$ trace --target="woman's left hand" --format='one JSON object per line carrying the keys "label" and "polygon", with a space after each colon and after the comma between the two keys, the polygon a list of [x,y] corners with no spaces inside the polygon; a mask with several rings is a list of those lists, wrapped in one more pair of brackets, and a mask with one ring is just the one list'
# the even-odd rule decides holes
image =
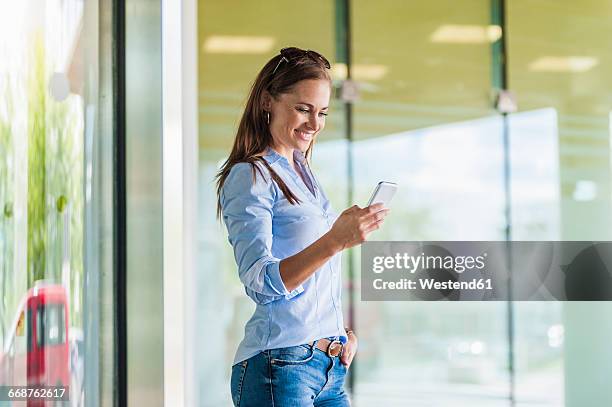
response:
{"label": "woman's left hand", "polygon": [[344,346],[343,351],[340,357],[340,360],[348,369],[350,366],[356,353],[358,346],[358,341],[356,335],[351,330],[348,334],[347,342]]}

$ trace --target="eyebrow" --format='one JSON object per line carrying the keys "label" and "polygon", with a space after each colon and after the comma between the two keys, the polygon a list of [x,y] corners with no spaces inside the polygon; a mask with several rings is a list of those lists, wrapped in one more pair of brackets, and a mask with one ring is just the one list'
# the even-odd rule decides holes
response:
{"label": "eyebrow", "polygon": [[[314,108],[314,105],[304,102],[297,102],[297,104],[300,104],[305,105],[311,108]],[[321,110],[328,110],[328,107],[327,106],[320,109]]]}

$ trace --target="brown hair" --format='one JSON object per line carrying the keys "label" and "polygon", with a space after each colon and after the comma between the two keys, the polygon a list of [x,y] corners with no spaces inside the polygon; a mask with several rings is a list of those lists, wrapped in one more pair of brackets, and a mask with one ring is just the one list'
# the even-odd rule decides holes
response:
{"label": "brown hair", "polygon": [[[245,162],[251,164],[253,173],[253,182],[255,182],[256,170],[263,177],[262,169],[256,164],[260,162],[264,165],[287,199],[292,205],[300,202],[274,170],[270,166],[263,157],[266,148],[272,144],[272,138],[267,121],[266,112],[263,107],[263,98],[266,91],[275,99],[282,94],[290,92],[297,83],[304,80],[320,79],[332,82],[328,70],[330,65],[325,58],[313,51],[307,51],[296,48],[284,48],[280,53],[269,60],[260,71],[252,85],[230,154],[217,174],[217,217],[221,217],[221,190],[233,166],[238,163]],[[314,142],[314,138],[306,152],[306,158],[310,157]],[[285,50],[291,51],[288,55]]]}

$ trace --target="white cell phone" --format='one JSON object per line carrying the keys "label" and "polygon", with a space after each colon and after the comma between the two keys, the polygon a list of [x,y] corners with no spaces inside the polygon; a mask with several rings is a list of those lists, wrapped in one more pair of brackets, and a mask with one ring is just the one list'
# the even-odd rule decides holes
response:
{"label": "white cell phone", "polygon": [[374,190],[373,194],[368,202],[367,206],[378,203],[383,203],[386,208],[395,194],[397,189],[397,184],[392,182],[382,181],[377,184]]}

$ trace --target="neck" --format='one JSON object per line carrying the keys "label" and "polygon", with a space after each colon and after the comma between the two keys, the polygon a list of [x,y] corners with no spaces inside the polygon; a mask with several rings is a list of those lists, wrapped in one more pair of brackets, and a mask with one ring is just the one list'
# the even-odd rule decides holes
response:
{"label": "neck", "polygon": [[273,145],[269,147],[271,148],[280,155],[286,158],[289,164],[293,167],[294,165],[294,161],[293,154],[294,150],[291,148],[284,148],[277,146]]}

